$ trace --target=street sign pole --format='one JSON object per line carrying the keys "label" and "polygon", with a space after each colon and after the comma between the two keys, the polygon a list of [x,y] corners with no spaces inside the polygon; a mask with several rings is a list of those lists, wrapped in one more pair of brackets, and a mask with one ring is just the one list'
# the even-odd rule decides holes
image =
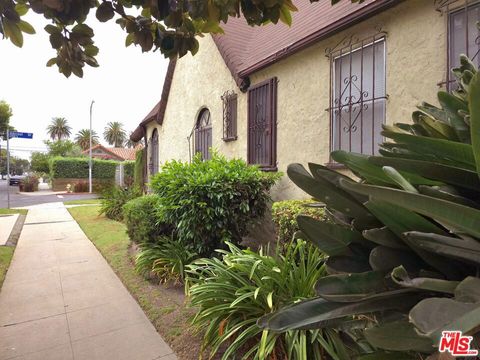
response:
{"label": "street sign pole", "polygon": [[7,139],[7,208],[10,209],[10,190],[9,192],[10,184],[10,150],[9,145],[10,133],[8,127],[6,131]]}

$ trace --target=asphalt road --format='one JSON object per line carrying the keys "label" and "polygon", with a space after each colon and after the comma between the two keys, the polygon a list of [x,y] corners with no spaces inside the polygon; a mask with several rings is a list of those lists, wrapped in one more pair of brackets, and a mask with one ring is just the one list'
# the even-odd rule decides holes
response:
{"label": "asphalt road", "polygon": [[[61,196],[53,194],[40,195],[42,192],[35,193],[35,195],[19,193],[19,189],[18,186],[9,186],[10,196],[10,207],[23,207],[41,204],[43,203],[60,202],[71,200],[88,199],[96,198],[98,196],[94,194],[83,194],[79,195],[75,194],[69,195],[59,195]],[[7,208],[7,180],[0,180],[0,208]]]}

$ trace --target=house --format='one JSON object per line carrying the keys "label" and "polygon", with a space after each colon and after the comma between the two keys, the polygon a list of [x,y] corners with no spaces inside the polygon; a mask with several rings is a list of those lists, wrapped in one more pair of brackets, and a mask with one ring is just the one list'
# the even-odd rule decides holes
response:
{"label": "house", "polygon": [[[224,27],[225,34],[200,38],[200,51],[194,56],[188,55],[170,62],[159,102],[138,126],[130,138],[135,141],[145,138],[149,175],[157,172],[161,164],[170,159],[189,160],[196,151],[208,159],[210,146],[229,157],[240,157],[269,171],[286,171],[288,164],[314,162],[337,168],[328,155],[333,150],[340,149],[375,155],[382,140],[380,130],[382,125],[408,121],[415,105],[423,101],[435,103],[438,88],[451,89],[453,80],[449,70],[458,63],[458,54],[464,53],[477,60],[479,33],[475,23],[480,19],[480,2],[463,0],[368,0],[360,4],[344,0],[332,7],[329,0],[311,3],[307,0],[296,0],[299,11],[293,14],[293,24],[290,28],[283,24],[249,27],[243,19],[230,18]],[[274,199],[297,198],[305,196],[285,175],[271,194]]]}
{"label": "house", "polygon": [[[95,158],[107,160],[126,161],[130,161],[135,160],[135,155],[139,147],[131,148],[117,148],[113,147],[113,148],[106,147],[101,144],[98,144],[92,147],[92,157]],[[88,149],[84,151],[83,150],[82,154],[89,155],[89,149]]]}

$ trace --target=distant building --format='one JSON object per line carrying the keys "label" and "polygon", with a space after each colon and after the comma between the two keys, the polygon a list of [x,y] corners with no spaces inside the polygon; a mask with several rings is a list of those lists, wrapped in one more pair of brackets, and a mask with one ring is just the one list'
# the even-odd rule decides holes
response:
{"label": "distant building", "polygon": [[[92,157],[94,158],[107,160],[126,161],[135,160],[136,151],[144,147],[142,145],[138,145],[134,148],[112,148],[106,147],[100,144],[96,144],[92,149]],[[88,155],[89,153],[89,148],[82,153]]]}

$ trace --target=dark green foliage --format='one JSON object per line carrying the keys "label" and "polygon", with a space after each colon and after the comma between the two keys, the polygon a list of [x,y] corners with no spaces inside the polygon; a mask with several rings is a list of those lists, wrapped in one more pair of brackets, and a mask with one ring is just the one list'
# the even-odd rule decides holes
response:
{"label": "dark green foliage", "polygon": [[256,324],[258,318],[298,301],[313,296],[315,282],[326,274],[322,256],[319,250],[301,240],[289,242],[284,255],[268,256],[261,249],[259,253],[248,250],[241,250],[230,243],[228,251],[219,251],[221,258],[201,259],[194,262],[188,268],[191,304],[198,311],[192,323],[205,330],[203,348],[208,349],[213,357],[221,347],[226,347],[222,359],[234,359],[239,353],[246,354],[241,359],[284,359],[301,360],[310,359],[314,360],[326,359],[326,352],[334,359],[344,359],[343,355],[347,350],[334,330],[316,331],[306,331],[298,330],[283,334],[269,331],[263,332]]}
{"label": "dark green foliage", "polygon": [[228,241],[238,244],[247,233],[247,226],[256,219],[260,219],[265,213],[269,199],[268,191],[273,185],[280,175],[262,172],[256,167],[247,165],[243,160],[237,159],[229,160],[214,153],[211,160],[203,161],[197,156],[189,163],[174,161],[165,164],[160,172],[151,178],[151,188],[160,198],[158,213],[160,221],[174,225],[176,237],[185,244],[201,255],[210,255],[215,249],[224,248],[224,242]]}
{"label": "dark green foliage", "polygon": [[169,237],[158,237],[155,244],[149,243],[145,243],[140,245],[141,250],[136,259],[135,263],[136,271],[144,275],[155,278],[162,282],[172,281],[176,283],[183,283],[185,279],[185,267],[199,256],[190,250],[181,243]]}
{"label": "dark green foliage", "polygon": [[[50,160],[50,171],[51,177],[55,179],[68,178],[88,178],[89,161],[88,158],[75,158],[55,157]],[[115,179],[115,170],[118,163],[110,160],[105,160],[93,159],[92,177],[95,179]]]}
{"label": "dark green foliage", "polygon": [[439,92],[438,97],[441,109],[425,103],[413,115],[413,124],[397,124],[385,127],[381,134],[392,141],[383,144],[380,151],[382,156],[367,156],[337,151],[332,153],[332,159],[347,166],[361,181],[350,179],[318,165],[310,164],[310,173],[299,164],[289,165],[288,176],[301,188],[314,197],[326,203],[330,222],[320,221],[303,216],[297,218],[302,235],[329,256],[325,264],[330,275],[319,280],[316,286],[317,298],[304,302],[261,319],[258,325],[273,330],[336,327],[340,329],[354,317],[365,315],[374,320],[364,330],[360,337],[379,350],[370,355],[383,360],[386,351],[403,352],[399,356],[420,358],[420,353],[435,353],[442,330],[460,330],[465,334],[478,336],[480,325],[479,267],[480,263],[480,107],[480,76],[475,66],[465,57],[461,57],[461,68],[453,70],[458,79],[458,89],[451,94]]}
{"label": "dark green foliage", "polygon": [[152,243],[157,243],[162,235],[170,235],[172,231],[173,227],[163,223],[159,223],[158,217],[156,213],[156,209],[160,203],[160,199],[158,195],[153,194],[151,195],[147,195],[132,199],[123,206],[123,214],[125,223],[127,227],[127,233],[132,241],[139,244]]}
{"label": "dark green foliage", "polygon": [[126,188],[116,186],[106,191],[102,195],[102,204],[100,209],[100,213],[113,220],[122,221],[124,215],[123,210],[123,206],[129,201],[140,196],[141,196],[141,192],[138,188],[134,187]]}
{"label": "dark green foliage", "polygon": [[281,245],[290,242],[293,238],[294,234],[299,230],[297,222],[297,215],[307,215],[319,220],[325,217],[323,208],[315,205],[317,204],[312,200],[288,200],[284,201],[276,202],[272,204],[272,218],[277,228],[278,239]]}
{"label": "dark green foliage", "polygon": [[124,173],[124,182],[126,186],[130,186],[134,184],[135,162],[136,161],[125,161],[124,163],[123,161]]}
{"label": "dark green foliage", "polygon": [[49,167],[49,155],[44,153],[38,152],[32,152],[31,157],[31,169],[36,172],[44,174],[48,174],[50,170]]}
{"label": "dark green foliage", "polygon": [[146,158],[144,149],[141,149],[136,152],[136,156],[134,168],[134,185],[138,187],[143,189],[145,185],[144,173],[145,163],[145,158]]}

